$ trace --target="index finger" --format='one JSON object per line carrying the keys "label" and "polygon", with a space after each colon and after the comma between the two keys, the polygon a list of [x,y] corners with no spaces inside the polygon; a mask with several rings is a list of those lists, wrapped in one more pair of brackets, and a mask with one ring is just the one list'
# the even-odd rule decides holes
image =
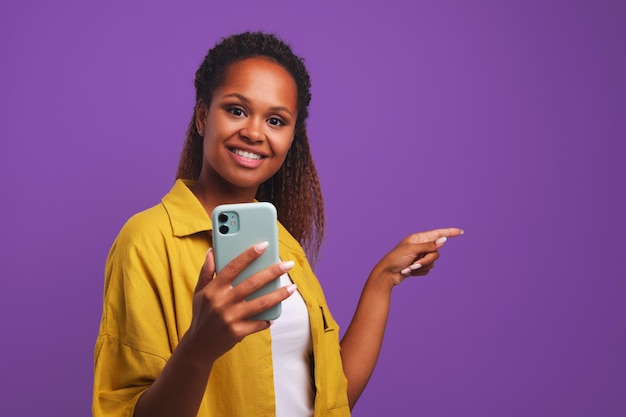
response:
{"label": "index finger", "polygon": [[247,266],[262,255],[269,246],[269,242],[265,241],[250,247],[234,258],[219,271],[216,277],[221,282],[231,284]]}
{"label": "index finger", "polygon": [[423,243],[433,241],[443,237],[453,237],[461,235],[465,232],[459,228],[441,228],[423,232],[421,232],[410,235],[406,240],[410,243]]}

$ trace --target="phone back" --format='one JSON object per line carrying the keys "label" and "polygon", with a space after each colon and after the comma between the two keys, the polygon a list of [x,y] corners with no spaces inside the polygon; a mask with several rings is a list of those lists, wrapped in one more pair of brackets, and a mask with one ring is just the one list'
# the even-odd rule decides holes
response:
{"label": "phone back", "polygon": [[[279,250],[276,208],[270,203],[264,202],[252,203],[229,204],[217,206],[212,213],[213,231],[213,245],[217,272],[221,271],[228,263],[247,249],[256,244],[265,241],[269,241],[269,246],[263,254],[246,267],[233,283],[234,287],[255,273],[268,267],[279,261]],[[252,299],[273,291],[280,287],[280,279],[278,278],[252,293],[247,299]],[[274,320],[281,314],[281,305],[279,304],[251,318],[261,320]]]}

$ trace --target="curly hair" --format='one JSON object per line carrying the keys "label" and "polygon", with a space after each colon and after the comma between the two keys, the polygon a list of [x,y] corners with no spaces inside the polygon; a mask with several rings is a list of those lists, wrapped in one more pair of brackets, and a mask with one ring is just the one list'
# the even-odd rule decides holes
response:
{"label": "curly hair", "polygon": [[[196,90],[196,107],[201,99],[203,103],[210,103],[214,92],[224,80],[228,67],[234,63],[250,57],[265,57],[279,64],[290,73],[297,85],[297,114],[294,139],[283,164],[276,174],[259,186],[255,199],[261,201],[270,201],[276,206],[279,220],[302,245],[313,264],[317,259],[325,231],[324,205],[318,175],[311,154],[306,128],[306,122],[311,95],[310,90],[310,77],[302,58],[295,55],[287,44],[272,34],[257,32],[246,32],[224,38],[209,51],[196,73],[194,83]],[[202,169],[203,153],[203,138],[197,131],[195,121],[195,106],[187,131],[175,178],[197,180]]]}

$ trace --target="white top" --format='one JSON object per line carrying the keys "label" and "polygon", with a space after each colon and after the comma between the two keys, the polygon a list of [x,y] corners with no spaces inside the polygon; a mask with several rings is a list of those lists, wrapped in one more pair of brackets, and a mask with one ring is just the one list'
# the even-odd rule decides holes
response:
{"label": "white top", "polygon": [[[276,403],[276,417],[312,417],[314,413],[314,395],[311,368],[312,341],[308,314],[305,303],[299,292],[295,291],[292,295],[282,302],[282,312],[280,316],[270,327],[272,342],[272,354],[274,373],[274,384]],[[293,281],[285,274],[281,276],[281,286],[291,285]]]}

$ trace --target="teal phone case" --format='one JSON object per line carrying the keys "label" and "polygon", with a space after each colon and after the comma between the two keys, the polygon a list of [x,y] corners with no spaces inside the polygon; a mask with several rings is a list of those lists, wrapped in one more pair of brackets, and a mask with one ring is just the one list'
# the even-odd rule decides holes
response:
{"label": "teal phone case", "polygon": [[[269,241],[269,246],[263,254],[249,265],[242,272],[233,282],[234,287],[255,273],[279,262],[279,252],[277,218],[276,209],[270,202],[256,202],[254,203],[227,204],[218,206],[212,211],[213,233],[213,246],[217,272],[221,271],[230,261],[247,249],[256,244],[265,241]],[[280,316],[282,309],[280,303],[250,318],[257,320],[274,320]],[[247,299],[249,300],[271,292],[280,287],[280,277],[252,293]]]}

